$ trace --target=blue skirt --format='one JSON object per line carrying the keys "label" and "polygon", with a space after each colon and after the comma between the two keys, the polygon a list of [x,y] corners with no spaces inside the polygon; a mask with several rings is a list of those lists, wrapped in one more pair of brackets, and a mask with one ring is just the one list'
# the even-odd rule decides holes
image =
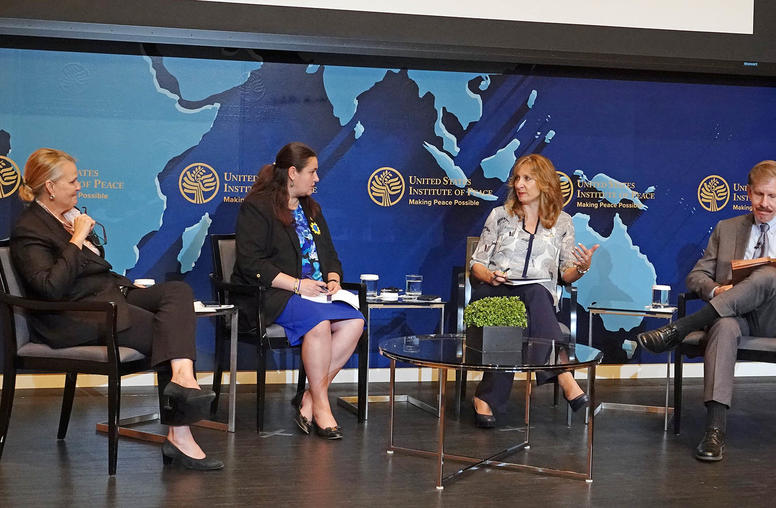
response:
{"label": "blue skirt", "polygon": [[290,344],[295,346],[301,343],[304,335],[321,322],[326,320],[333,321],[352,319],[365,319],[360,311],[343,302],[321,303],[310,301],[294,293],[288,301],[284,309],[275,322],[284,328]]}

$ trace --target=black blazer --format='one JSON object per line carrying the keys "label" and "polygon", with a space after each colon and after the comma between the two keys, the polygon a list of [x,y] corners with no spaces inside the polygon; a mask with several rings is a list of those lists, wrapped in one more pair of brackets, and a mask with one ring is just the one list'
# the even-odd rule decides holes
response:
{"label": "black blazer", "polygon": [[[111,301],[117,304],[117,324],[119,332],[130,327],[128,306],[119,286],[132,286],[131,280],[111,271],[112,266],[103,258],[87,248],[80,249],[69,241],[72,235],[66,231],[60,222],[37,203],[31,202],[20,215],[11,236],[10,249],[15,269],[19,273],[28,296],[39,299],[61,301]],[[29,316],[33,341],[46,343],[52,347],[69,347],[97,340],[100,327],[104,326],[104,318],[92,312],[67,312],[63,313],[36,313]]]}
{"label": "black blazer", "polygon": [[[267,288],[264,298],[263,314],[267,324],[272,323],[281,313],[292,294],[290,291],[271,287],[271,283],[280,272],[297,278],[301,276],[302,262],[300,243],[293,225],[285,226],[274,215],[271,203],[266,195],[251,194],[245,198],[239,210],[236,229],[236,262],[231,280],[235,283],[257,285]],[[322,214],[311,219],[309,210],[304,210],[309,222],[318,224],[321,233],[312,232],[319,258],[321,273],[325,276],[331,272],[337,273],[342,280],[342,267],[332,241],[328,227]],[[236,299],[245,313],[245,324],[251,328],[256,326],[256,311],[247,300]],[[241,326],[244,321],[241,315]]]}

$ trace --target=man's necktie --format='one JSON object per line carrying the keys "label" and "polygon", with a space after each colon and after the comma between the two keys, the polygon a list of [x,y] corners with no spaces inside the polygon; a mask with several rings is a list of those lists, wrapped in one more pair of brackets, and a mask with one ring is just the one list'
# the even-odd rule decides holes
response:
{"label": "man's necktie", "polygon": [[768,254],[768,238],[767,233],[769,229],[769,224],[766,223],[759,225],[761,232],[755,247],[754,258],[766,257]]}

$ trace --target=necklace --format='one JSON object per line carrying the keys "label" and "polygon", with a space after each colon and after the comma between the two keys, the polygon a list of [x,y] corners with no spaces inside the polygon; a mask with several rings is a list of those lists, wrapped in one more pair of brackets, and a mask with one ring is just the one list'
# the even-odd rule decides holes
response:
{"label": "necklace", "polygon": [[36,203],[39,205],[51,215],[59,221],[68,231],[72,233],[73,228],[71,223],[65,221],[55,214],[41,201],[36,199]]}

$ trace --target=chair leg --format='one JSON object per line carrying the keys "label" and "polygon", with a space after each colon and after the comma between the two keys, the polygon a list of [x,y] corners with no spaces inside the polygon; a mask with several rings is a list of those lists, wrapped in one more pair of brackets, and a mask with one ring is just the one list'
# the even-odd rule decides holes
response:
{"label": "chair leg", "polygon": [[[16,371],[14,367],[6,367],[3,377],[3,382],[2,393],[0,401],[0,458],[1,458],[7,435],[12,408],[15,390]],[[6,363],[13,363],[6,358]]]}
{"label": "chair leg", "polygon": [[59,439],[65,439],[67,431],[73,403],[77,379],[77,372],[68,372],[66,375],[59,425],[57,437]]}
{"label": "chair leg", "polygon": [[297,390],[297,394],[304,392],[306,384],[306,372],[300,355],[300,359],[298,373]]}
{"label": "chair leg", "polygon": [[118,373],[114,372],[108,376],[108,419],[109,459],[108,469],[110,477],[116,474],[117,464],[118,438],[118,422],[120,410],[120,385],[121,381]]}
{"label": "chair leg", "polygon": [[683,364],[682,351],[678,348],[675,354],[674,387],[674,411],[673,415],[674,423],[674,432],[677,436],[680,432],[682,401]]}
{"label": "chair leg", "polygon": [[171,381],[172,375],[171,367],[169,365],[161,367],[157,370],[157,385],[159,401],[160,415],[164,408],[165,403],[163,395],[164,390],[167,385]]}
{"label": "chair leg", "polygon": [[369,349],[368,336],[365,331],[361,337],[359,342],[358,351],[358,410],[357,421],[361,423],[365,422],[367,417],[367,406],[368,402],[367,397],[368,372],[369,358]]}
{"label": "chair leg", "polygon": [[[212,389],[215,394],[215,397],[211,405],[210,415],[213,416],[217,413],[222,386],[223,378],[223,365],[225,345],[222,328],[219,323],[216,333],[214,363],[214,371]],[[222,319],[226,319],[225,315]]]}
{"label": "chair leg", "polygon": [[466,398],[467,384],[467,370],[461,370],[460,373],[461,387],[459,396],[459,400],[462,404]]}
{"label": "chair leg", "polygon": [[259,343],[257,347],[257,413],[256,418],[257,432],[263,432],[264,414],[265,389],[266,381],[266,358],[267,354],[266,349],[263,344]]}

